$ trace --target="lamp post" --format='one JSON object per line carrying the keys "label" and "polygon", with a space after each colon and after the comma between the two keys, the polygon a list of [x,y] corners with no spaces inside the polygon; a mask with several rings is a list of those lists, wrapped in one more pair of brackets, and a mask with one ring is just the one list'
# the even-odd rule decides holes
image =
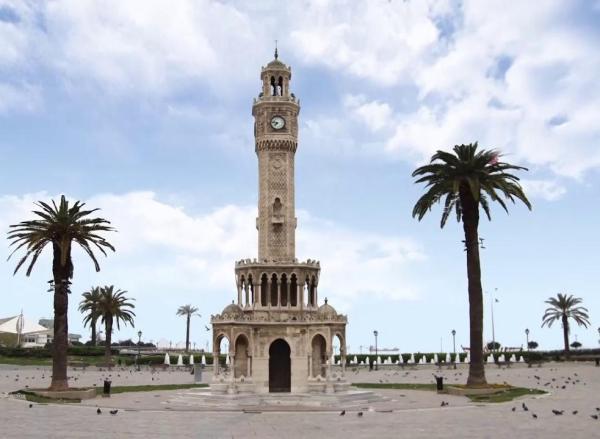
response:
{"label": "lamp post", "polygon": [[140,367],[139,360],[141,357],[141,340],[142,332],[141,330],[137,332],[138,338],[138,354],[136,359],[137,367],[137,371],[140,371]]}
{"label": "lamp post", "polygon": [[527,350],[529,350],[529,334],[530,332],[528,328],[526,330],[525,328],[526,340],[527,346]]}
{"label": "lamp post", "polygon": [[456,330],[453,329],[451,332],[453,339],[453,353],[456,354],[456,349],[455,340]]}
{"label": "lamp post", "polygon": [[374,329],[373,333],[375,338],[375,351],[376,355],[375,362],[375,369],[378,370],[378,349],[377,339],[378,335],[378,331]]}

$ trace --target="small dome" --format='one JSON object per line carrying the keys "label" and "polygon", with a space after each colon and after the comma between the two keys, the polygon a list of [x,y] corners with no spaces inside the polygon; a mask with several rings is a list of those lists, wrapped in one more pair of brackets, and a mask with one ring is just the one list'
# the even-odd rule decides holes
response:
{"label": "small dome", "polygon": [[221,314],[223,315],[230,314],[239,315],[243,313],[243,312],[242,308],[238,305],[232,302],[232,303],[226,306],[223,310]]}
{"label": "small dome", "polygon": [[337,316],[337,312],[336,311],[332,306],[327,303],[327,299],[325,299],[325,304],[319,307],[317,311],[318,314],[321,315],[329,316],[329,315],[333,316]]}

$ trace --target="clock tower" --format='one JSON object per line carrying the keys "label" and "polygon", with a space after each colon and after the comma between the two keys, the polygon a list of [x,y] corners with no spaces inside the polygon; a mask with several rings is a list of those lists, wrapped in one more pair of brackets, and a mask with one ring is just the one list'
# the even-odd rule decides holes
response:
{"label": "clock tower", "polygon": [[294,184],[294,160],[298,142],[298,116],[300,109],[299,102],[290,90],[291,68],[278,60],[278,54],[276,49],[275,59],[261,69],[262,91],[254,101],[252,111],[255,121],[255,150],[258,157],[259,171],[259,198],[258,207],[259,215],[256,221],[258,232],[258,259],[262,262],[292,262],[295,257],[295,231],[297,223],[295,215]]}
{"label": "clock tower", "polygon": [[[338,313],[327,301],[319,307],[318,288],[321,267],[319,261],[310,259],[299,261],[295,254],[295,234],[297,222],[295,215],[294,161],[298,143],[298,126],[299,102],[290,91],[291,68],[278,60],[277,49],[274,59],[261,69],[262,90],[252,103],[252,114],[254,118],[255,151],[258,158],[259,192],[257,226],[258,232],[258,258],[237,260],[234,268],[238,299],[228,304],[220,314],[210,316],[213,329],[213,358],[220,358],[222,341],[228,340],[229,367],[222,368],[218,361],[213,362],[212,393],[259,393],[282,392],[302,393],[345,392],[349,386],[344,377],[346,359],[345,344],[346,316]],[[339,339],[340,353],[337,367],[332,363],[333,341]]]}

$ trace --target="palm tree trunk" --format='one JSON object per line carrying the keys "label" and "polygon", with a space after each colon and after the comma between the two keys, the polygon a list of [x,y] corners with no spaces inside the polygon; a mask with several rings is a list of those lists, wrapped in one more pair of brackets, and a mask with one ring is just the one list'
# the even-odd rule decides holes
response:
{"label": "palm tree trunk", "polygon": [[92,319],[91,322],[91,344],[92,346],[96,346],[97,339],[96,328],[97,319]]}
{"label": "palm tree trunk", "polygon": [[61,266],[60,248],[54,244],[53,267],[54,296],[53,300],[54,314],[53,348],[52,353],[53,358],[52,371],[52,377],[50,389],[57,391],[68,389],[67,366],[68,332],[68,293],[69,271],[67,266]]}
{"label": "palm tree trunk", "polygon": [[562,318],[563,332],[564,344],[565,358],[568,360],[570,357],[569,335],[569,325],[568,320],[566,315],[563,315]]}
{"label": "palm tree trunk", "polygon": [[108,316],[105,321],[105,335],[106,333],[105,342],[105,360],[106,366],[110,368],[112,366],[111,361],[111,353],[112,331],[112,316]]}
{"label": "palm tree trunk", "polygon": [[189,349],[189,341],[190,323],[190,314],[187,315],[186,334],[186,347],[185,352],[188,353]]}
{"label": "palm tree trunk", "polygon": [[467,268],[470,324],[470,358],[469,373],[466,386],[481,386],[487,384],[484,367],[483,354],[483,304],[481,278],[479,248],[478,228],[479,218],[478,204],[473,198],[468,188],[461,187],[460,198],[463,211],[463,225],[467,257]]}

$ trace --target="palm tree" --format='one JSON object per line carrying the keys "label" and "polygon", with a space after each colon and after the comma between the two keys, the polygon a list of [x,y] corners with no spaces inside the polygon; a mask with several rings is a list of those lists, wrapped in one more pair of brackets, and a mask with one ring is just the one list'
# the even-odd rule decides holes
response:
{"label": "palm tree", "polygon": [[91,342],[92,346],[96,346],[97,341],[96,328],[97,319],[99,318],[98,308],[101,295],[100,287],[91,287],[89,291],[82,293],[83,299],[80,303],[78,310],[85,314],[83,322],[84,326],[90,325],[91,329]]}
{"label": "palm tree", "polygon": [[569,319],[573,319],[578,325],[586,328],[590,325],[588,311],[586,308],[578,305],[582,303],[582,299],[569,295],[557,293],[557,297],[551,297],[544,302],[550,306],[544,311],[542,327],[546,326],[551,327],[554,322],[560,320],[563,328],[563,333],[565,357],[568,359],[570,355],[569,340]]}
{"label": "palm tree", "polygon": [[102,322],[105,326],[105,361],[108,367],[111,363],[111,346],[113,325],[114,323],[120,331],[120,321],[125,324],[129,323],[133,328],[135,314],[131,309],[136,307],[128,300],[136,300],[125,297],[126,291],[116,289],[112,286],[106,286],[101,288],[101,297],[99,303],[99,316]]}
{"label": "palm tree", "polygon": [[478,150],[478,144],[474,144],[456,145],[453,149],[454,154],[439,150],[433,155],[429,164],[418,168],[411,175],[418,178],[415,183],[426,183],[427,192],[415,203],[412,215],[420,221],[432,208],[436,204],[444,199],[444,207],[440,224],[442,229],[453,210],[459,223],[462,219],[465,238],[464,243],[466,249],[470,322],[470,346],[471,358],[467,386],[482,386],[486,384],[483,356],[483,307],[478,229],[480,205],[486,215],[491,220],[489,200],[498,202],[504,210],[508,212],[505,200],[520,200],[531,210],[531,205],[518,182],[519,178],[508,171],[528,169],[500,161],[501,154],[494,150]]}
{"label": "palm tree", "polygon": [[188,304],[189,305],[180,306],[178,309],[176,314],[179,316],[186,316],[186,345],[185,352],[187,353],[189,349],[190,341],[189,343],[190,326],[190,322],[192,315],[196,315],[202,317],[197,312],[198,308]]}
{"label": "palm tree", "polygon": [[21,248],[25,248],[25,255],[17,262],[14,275],[29,258],[31,258],[25,275],[30,276],[34,266],[47,244],[52,244],[53,255],[51,287],[54,291],[54,329],[52,378],[50,390],[68,390],[67,367],[68,325],[67,313],[68,309],[68,295],[74,270],[71,253],[73,243],[78,244],[92,260],[96,271],[100,271],[100,267],[93,250],[95,248],[106,256],[106,248],[114,251],[114,247],[99,234],[101,232],[114,231],[109,222],[102,218],[90,218],[89,216],[99,209],[84,210],[85,203],[78,201],[71,205],[62,194],[59,206],[52,200],[51,205],[40,201],[34,204],[41,209],[32,211],[39,218],[11,225],[8,234],[10,245],[15,247],[9,258]]}

